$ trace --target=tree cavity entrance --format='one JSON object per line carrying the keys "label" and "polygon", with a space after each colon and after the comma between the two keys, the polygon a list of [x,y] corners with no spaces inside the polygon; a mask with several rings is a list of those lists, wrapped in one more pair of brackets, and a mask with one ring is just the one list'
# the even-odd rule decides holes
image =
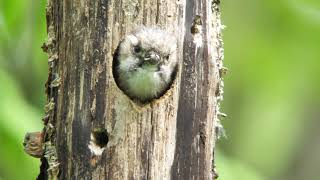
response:
{"label": "tree cavity entrance", "polygon": [[102,154],[109,141],[108,134],[107,130],[103,128],[97,128],[93,130],[90,136],[90,142],[88,146],[92,154],[98,156]]}

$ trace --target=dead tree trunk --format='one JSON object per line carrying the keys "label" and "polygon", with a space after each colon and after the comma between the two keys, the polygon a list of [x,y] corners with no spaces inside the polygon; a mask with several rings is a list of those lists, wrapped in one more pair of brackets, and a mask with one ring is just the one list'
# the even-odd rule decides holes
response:
{"label": "dead tree trunk", "polygon": [[[222,42],[220,36],[220,29],[219,0],[196,0],[117,0],[48,0],[47,11],[47,18],[48,40],[42,48],[49,54],[50,73],[47,84],[48,103],[46,107],[44,146],[44,154],[41,171],[39,178],[52,179],[192,179],[213,179],[215,175],[213,168],[213,152],[215,141],[215,124],[221,92],[219,69],[221,65],[222,55]],[[129,32],[139,25],[152,26],[156,25],[176,35],[178,40],[178,48],[179,70],[173,85],[161,98],[144,105],[140,105],[133,102],[117,87],[112,72],[112,65],[113,55],[121,39]]]}

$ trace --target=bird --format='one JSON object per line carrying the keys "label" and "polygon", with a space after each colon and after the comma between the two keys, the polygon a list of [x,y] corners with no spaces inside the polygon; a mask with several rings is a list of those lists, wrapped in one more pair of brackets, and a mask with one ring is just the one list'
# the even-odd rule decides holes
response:
{"label": "bird", "polygon": [[113,59],[113,74],[116,83],[121,90],[128,96],[143,103],[149,102],[163,95],[170,87],[176,75],[178,63],[177,60],[177,40],[174,35],[158,27],[147,27],[143,26],[136,29],[124,37],[124,38],[119,44]]}

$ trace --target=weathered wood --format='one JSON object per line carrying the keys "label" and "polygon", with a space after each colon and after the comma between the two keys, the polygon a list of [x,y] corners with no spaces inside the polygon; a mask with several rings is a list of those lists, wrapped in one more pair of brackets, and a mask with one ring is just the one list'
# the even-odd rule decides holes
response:
{"label": "weathered wood", "polygon": [[[45,156],[42,160],[44,164],[41,177],[46,178],[73,179],[213,179],[213,151],[215,138],[214,131],[214,122],[217,112],[217,98],[220,94],[216,93],[219,85],[219,66],[221,59],[220,27],[214,27],[219,24],[218,8],[213,8],[213,14],[211,8],[218,5],[217,1],[210,2],[206,0],[193,1],[185,0],[75,0],[48,0],[47,13],[48,42],[43,47],[49,54],[50,72],[47,85],[48,98],[54,107],[47,111],[49,118],[45,128],[46,134]],[[129,32],[140,25],[151,26],[157,25],[176,35],[178,40],[178,48],[179,72],[170,90],[162,97],[148,104],[140,105],[133,102],[117,87],[112,74],[112,65],[113,55],[121,39]]]}

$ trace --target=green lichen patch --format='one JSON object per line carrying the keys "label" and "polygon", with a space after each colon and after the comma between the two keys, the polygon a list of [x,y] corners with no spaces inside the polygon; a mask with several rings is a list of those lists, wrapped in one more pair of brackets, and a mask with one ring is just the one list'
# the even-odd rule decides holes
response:
{"label": "green lichen patch", "polygon": [[60,163],[58,161],[56,149],[54,145],[49,141],[45,143],[45,150],[44,157],[45,157],[47,161],[49,166],[47,170],[49,177],[50,180],[54,180],[58,179],[59,169],[59,165]]}
{"label": "green lichen patch", "polygon": [[47,114],[54,109],[55,105],[54,101],[54,97],[53,99],[52,97],[48,104],[45,105],[44,109],[46,114]]}
{"label": "green lichen patch", "polygon": [[51,55],[48,60],[49,63],[56,61],[58,58],[58,54],[56,53],[52,55]]}
{"label": "green lichen patch", "polygon": [[50,87],[50,88],[59,87],[61,83],[61,79],[62,78],[58,77],[56,78],[51,82]]}

